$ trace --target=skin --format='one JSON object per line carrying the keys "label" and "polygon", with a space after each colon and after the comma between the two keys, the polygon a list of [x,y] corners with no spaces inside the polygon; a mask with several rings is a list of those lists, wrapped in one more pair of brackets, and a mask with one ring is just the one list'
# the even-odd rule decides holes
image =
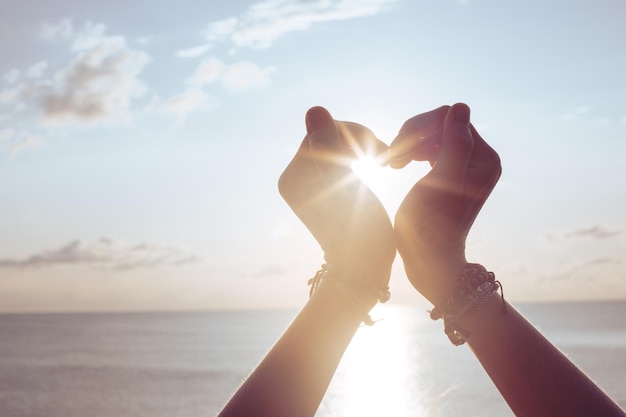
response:
{"label": "skin", "polygon": [[[386,289],[397,244],[409,279],[416,289],[437,306],[446,299],[465,264],[465,240],[476,217],[501,174],[500,159],[469,122],[471,112],[465,104],[456,104],[414,117],[405,124],[389,149],[390,166],[400,169],[412,160],[429,160],[433,169],[413,187],[397,212],[394,229],[381,204],[371,191],[352,174],[349,163],[362,152],[384,153],[388,148],[363,126],[352,123],[334,121],[326,109],[315,107],[306,116],[307,134],[295,156],[280,178],[279,188],[283,197],[321,245],[334,278],[339,277],[349,289],[348,294],[330,282],[323,282],[287,330],[220,413],[220,417],[233,416],[314,416],[344,351],[364,317],[376,302],[375,289]],[[625,416],[619,407],[552,345],[509,304],[505,314],[501,300],[497,296],[475,313],[459,318],[460,324],[472,333],[466,341],[517,416]]]}
{"label": "skin", "polygon": [[[446,106],[409,119],[390,146],[389,152],[393,167],[400,168],[412,160],[430,160],[433,169],[411,189],[398,210],[395,221],[395,230],[399,252],[403,260],[408,277],[413,286],[435,305],[440,305],[449,296],[456,280],[465,266],[465,240],[475,219],[501,174],[500,160],[497,154],[482,138],[470,123],[470,109],[464,104],[456,104],[451,107]],[[505,310],[499,297],[495,297],[477,312],[460,318],[458,323],[472,334],[466,341],[516,416],[625,416],[624,412],[509,304]],[[431,138],[440,129],[440,137]]]}
{"label": "skin", "polygon": [[218,416],[256,416],[289,417],[314,415],[342,356],[365,314],[374,306],[377,300],[374,289],[385,290],[389,280],[391,267],[396,251],[392,224],[382,205],[374,195],[351,171],[350,162],[363,152],[386,155],[387,145],[377,139],[369,130],[358,124],[335,121],[324,108],[316,107],[309,110],[306,116],[307,134],[293,159],[279,179],[279,190],[286,201],[311,232],[324,251],[326,261],[332,268],[333,278],[339,277],[352,289],[348,295],[334,286],[322,283],[294,321],[221,412]]}

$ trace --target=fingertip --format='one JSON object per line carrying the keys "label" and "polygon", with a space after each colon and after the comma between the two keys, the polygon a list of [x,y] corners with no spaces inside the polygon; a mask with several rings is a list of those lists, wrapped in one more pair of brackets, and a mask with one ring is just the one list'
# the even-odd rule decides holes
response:
{"label": "fingertip", "polygon": [[320,106],[316,106],[309,109],[306,114],[305,119],[307,131],[310,134],[319,130],[330,127],[334,127],[334,121],[328,110]]}
{"label": "fingertip", "polygon": [[451,115],[451,120],[455,123],[461,124],[468,127],[470,120],[470,116],[471,112],[470,107],[466,104],[461,102],[453,105],[448,111],[448,115]]}

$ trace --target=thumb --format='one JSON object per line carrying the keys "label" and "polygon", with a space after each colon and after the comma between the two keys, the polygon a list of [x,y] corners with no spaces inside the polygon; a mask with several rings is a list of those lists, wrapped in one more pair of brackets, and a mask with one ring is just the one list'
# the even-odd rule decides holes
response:
{"label": "thumb", "polygon": [[341,145],[339,134],[334,120],[328,111],[324,107],[317,106],[308,110],[305,118],[306,122],[307,134],[309,145],[311,149],[320,150],[327,149],[331,150],[337,148]]}
{"label": "thumb", "polygon": [[441,149],[435,165],[432,170],[431,175],[438,178],[438,182],[448,190],[454,192],[463,193],[466,172],[472,153],[474,145],[474,141],[469,127],[470,115],[470,109],[466,104],[458,103],[450,107],[446,115],[443,126]]}
{"label": "thumb", "polygon": [[343,175],[350,170],[350,163],[349,158],[345,157],[341,137],[334,120],[328,111],[324,108],[319,106],[309,109],[306,115],[306,122],[308,143],[311,156],[318,168],[319,173],[328,178]]}

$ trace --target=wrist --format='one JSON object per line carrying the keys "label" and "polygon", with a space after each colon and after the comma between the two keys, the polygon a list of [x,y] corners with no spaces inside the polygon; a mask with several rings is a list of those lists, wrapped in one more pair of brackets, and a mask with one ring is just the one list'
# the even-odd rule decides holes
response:
{"label": "wrist", "polygon": [[383,280],[379,279],[374,282],[381,282],[377,285],[367,281],[351,279],[354,278],[339,271],[324,263],[321,269],[307,282],[311,286],[310,293],[310,298],[326,298],[333,299],[345,306],[347,310],[351,311],[359,316],[364,323],[371,326],[374,323],[367,313],[379,302],[384,303],[390,299],[390,293],[387,284],[389,278]]}
{"label": "wrist", "polygon": [[425,259],[420,262],[405,262],[405,269],[410,282],[418,291],[434,305],[442,304],[451,294],[454,289],[454,285],[461,275],[468,263],[463,255],[445,258],[445,260],[434,261],[433,259]]}
{"label": "wrist", "polygon": [[468,263],[464,256],[460,257],[452,258],[447,262],[438,267],[436,271],[433,274],[433,282],[435,283],[433,297],[432,301],[434,305],[439,305],[444,303],[452,294],[456,283],[460,278]]}
{"label": "wrist", "polygon": [[495,274],[489,271],[480,264],[468,263],[459,275],[452,290],[443,302],[436,303],[429,316],[434,320],[443,319],[444,325],[444,331],[454,345],[462,345],[473,332],[463,325],[469,316],[470,327],[474,327],[475,322],[471,318],[479,311],[492,308],[494,304],[493,300],[500,298],[502,311],[506,315],[506,304],[503,296],[495,298],[498,290],[502,288],[500,282],[495,279]]}

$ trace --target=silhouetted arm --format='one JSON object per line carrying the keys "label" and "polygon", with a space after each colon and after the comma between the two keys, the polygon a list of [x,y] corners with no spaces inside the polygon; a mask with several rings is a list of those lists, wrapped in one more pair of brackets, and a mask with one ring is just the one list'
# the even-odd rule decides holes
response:
{"label": "silhouetted arm", "polygon": [[374,195],[351,171],[350,162],[361,152],[383,153],[386,161],[387,145],[377,140],[371,132],[362,126],[345,122],[335,122],[325,109],[317,107],[308,111],[306,119],[307,134],[295,156],[279,179],[279,189],[283,197],[321,245],[328,266],[316,291],[291,325],[220,413],[220,417],[309,417],[314,415],[342,356],[361,321],[367,319],[369,310],[386,294],[391,268],[396,251],[393,228],[382,205]]}
{"label": "silhouetted arm", "polygon": [[575,417],[602,416],[606,417],[626,415],[609,397],[509,304],[505,315],[499,297],[494,297],[485,307],[461,320],[460,325],[470,331],[472,335],[466,340],[472,350],[516,416],[566,416]]}
{"label": "silhouetted arm", "polygon": [[273,417],[314,416],[340,360],[351,339],[361,322],[362,316],[331,286],[321,285],[288,329],[244,383],[221,413],[219,417],[244,416],[264,416]]}
{"label": "silhouetted arm", "polygon": [[[432,170],[413,187],[398,210],[395,222],[398,250],[404,262],[407,275],[413,286],[442,311],[467,265],[465,257],[465,241],[472,224],[501,174],[500,160],[496,152],[488,146],[469,122],[470,116],[469,108],[462,103],[450,107],[446,106],[410,119],[404,126],[390,147],[393,167],[400,168],[412,160],[429,160],[433,166]],[[566,416],[571,417],[603,416],[608,417],[626,415],[615,403],[511,306],[504,310],[501,298],[495,295],[488,303],[472,313],[456,316],[459,328],[471,332],[465,339],[498,389],[517,416],[540,417]]]}

